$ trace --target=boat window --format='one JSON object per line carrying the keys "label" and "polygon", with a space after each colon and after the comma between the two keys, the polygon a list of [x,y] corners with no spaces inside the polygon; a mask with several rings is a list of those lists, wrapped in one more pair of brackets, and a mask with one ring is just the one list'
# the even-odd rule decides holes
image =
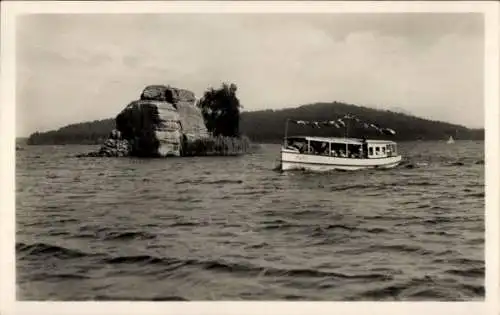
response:
{"label": "boat window", "polygon": [[[340,157],[347,157],[346,148],[346,144],[342,143],[331,143],[330,146],[331,153],[330,154],[331,156]],[[347,151],[351,151],[352,147],[348,145],[347,147]]]}
{"label": "boat window", "polygon": [[373,147],[369,147],[369,155],[373,155]]}
{"label": "boat window", "polygon": [[305,139],[295,138],[296,139],[291,138],[293,139],[287,139],[287,149],[294,150],[296,150],[303,153],[307,152],[307,143]]}
{"label": "boat window", "polygon": [[386,147],[382,147],[382,153],[385,154],[386,152]]}
{"label": "boat window", "polygon": [[355,158],[363,158],[363,149],[361,145],[352,145],[352,157]]}
{"label": "boat window", "polygon": [[378,147],[375,147],[375,151],[377,155],[378,155],[380,151],[380,147],[376,146]]}
{"label": "boat window", "polygon": [[329,148],[329,144],[328,142],[318,141],[310,141],[310,152],[311,154],[322,155],[329,155],[329,151],[328,153]]}

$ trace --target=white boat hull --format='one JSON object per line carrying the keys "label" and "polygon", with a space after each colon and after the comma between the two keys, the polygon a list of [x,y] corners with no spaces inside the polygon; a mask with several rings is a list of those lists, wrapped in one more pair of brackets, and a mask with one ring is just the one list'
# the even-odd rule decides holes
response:
{"label": "white boat hull", "polygon": [[400,155],[391,157],[375,158],[366,159],[362,158],[348,158],[325,156],[309,154],[303,154],[295,152],[291,150],[282,149],[281,154],[281,169],[285,171],[288,170],[299,170],[320,171],[343,170],[381,169],[388,169],[396,167],[401,163],[402,159]]}

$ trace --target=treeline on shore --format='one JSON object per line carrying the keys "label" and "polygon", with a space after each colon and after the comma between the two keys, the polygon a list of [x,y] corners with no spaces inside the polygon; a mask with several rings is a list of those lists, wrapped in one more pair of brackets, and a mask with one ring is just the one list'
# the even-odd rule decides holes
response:
{"label": "treeline on shore", "polygon": [[[386,128],[391,128],[397,132],[394,136],[381,135],[376,130],[368,129],[355,125],[349,126],[349,136],[355,137],[380,138],[388,138],[400,141],[423,140],[444,140],[451,136],[459,140],[484,140],[484,129],[471,129],[455,124],[425,119],[401,113],[384,110],[378,110],[365,107],[337,102],[331,103],[319,103],[304,105],[299,107],[276,110],[264,110],[240,113],[239,129],[241,135],[246,135],[252,142],[269,143],[277,143],[282,141],[285,131],[285,124],[288,119],[317,121],[334,120],[348,114],[353,115],[364,121],[373,123]],[[28,139],[27,143],[33,145],[86,144],[100,144],[105,141],[109,134],[115,127],[115,119],[104,119],[90,122],[85,122],[68,125],[59,129],[46,132],[34,132]],[[288,129],[288,135],[340,136],[344,136],[346,129],[329,127],[314,128],[289,124]]]}

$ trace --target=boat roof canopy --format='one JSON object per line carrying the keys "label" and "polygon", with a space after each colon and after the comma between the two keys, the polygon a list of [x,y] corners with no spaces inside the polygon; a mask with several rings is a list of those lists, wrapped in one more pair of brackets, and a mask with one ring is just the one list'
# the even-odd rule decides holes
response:
{"label": "boat roof canopy", "polygon": [[[350,144],[359,145],[363,144],[363,139],[351,138],[324,137],[302,136],[290,136],[286,138],[289,140],[297,140],[314,141],[334,143],[341,144]],[[369,144],[397,144],[393,141],[385,140],[374,140],[366,139],[366,143]]]}
{"label": "boat roof canopy", "polygon": [[396,144],[396,142],[388,140],[368,140],[367,138],[366,142],[370,144]]}

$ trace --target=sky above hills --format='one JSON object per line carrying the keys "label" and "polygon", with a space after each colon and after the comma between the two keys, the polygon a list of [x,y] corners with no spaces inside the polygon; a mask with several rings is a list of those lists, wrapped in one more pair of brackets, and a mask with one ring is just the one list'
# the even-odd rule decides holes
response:
{"label": "sky above hills", "polygon": [[144,86],[151,84],[167,84],[192,90],[200,97],[208,87],[217,87],[223,82],[237,83],[239,97],[245,110],[276,109],[321,101],[339,101],[376,108],[396,109],[422,117],[476,127],[484,127],[483,93],[484,33],[482,16],[478,14],[370,14],[153,14],[33,15],[17,18],[17,79],[16,136],[26,136],[35,131],[44,131],[61,127],[70,123],[113,117],[131,101],[138,98]]}

